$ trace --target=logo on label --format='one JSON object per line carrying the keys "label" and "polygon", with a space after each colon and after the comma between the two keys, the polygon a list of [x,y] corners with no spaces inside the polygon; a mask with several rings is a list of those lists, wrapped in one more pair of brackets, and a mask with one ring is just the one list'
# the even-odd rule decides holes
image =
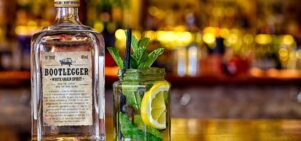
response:
{"label": "logo on label", "polygon": [[66,65],[68,65],[70,67],[71,66],[73,61],[72,60],[71,58],[67,58],[60,60],[60,62],[61,66]]}

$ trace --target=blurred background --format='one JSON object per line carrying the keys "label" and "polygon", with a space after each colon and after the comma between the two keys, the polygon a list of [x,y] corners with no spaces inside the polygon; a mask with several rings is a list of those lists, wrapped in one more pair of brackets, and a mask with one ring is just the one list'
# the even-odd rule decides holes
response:
{"label": "blurred background", "polygon": [[[184,0],[81,0],[80,16],[83,23],[92,27],[97,31],[102,33],[106,42],[106,47],[114,46],[124,52],[125,46],[125,38],[124,29],[131,27],[134,31],[136,38],[147,37],[151,39],[150,49],[161,47],[167,48],[165,52],[154,65],[166,68],[167,74],[166,78],[173,86],[171,94],[172,114],[173,118],[232,119],[301,119],[301,0]],[[0,0],[0,141],[15,141],[28,140],[30,136],[30,64],[29,60],[30,54],[30,40],[32,34],[51,24],[55,16],[55,10],[53,6],[53,0]],[[112,83],[117,80],[116,74],[118,69],[108,52],[106,58],[106,112],[108,116],[112,116]]]}

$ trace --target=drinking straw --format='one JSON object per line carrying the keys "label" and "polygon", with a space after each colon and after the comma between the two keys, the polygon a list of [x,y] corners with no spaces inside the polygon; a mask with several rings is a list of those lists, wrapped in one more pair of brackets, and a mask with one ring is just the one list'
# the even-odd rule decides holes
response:
{"label": "drinking straw", "polygon": [[130,59],[131,47],[131,43],[132,31],[130,27],[128,30],[127,28],[126,41],[126,45],[125,58],[124,63],[125,69],[130,69]]}

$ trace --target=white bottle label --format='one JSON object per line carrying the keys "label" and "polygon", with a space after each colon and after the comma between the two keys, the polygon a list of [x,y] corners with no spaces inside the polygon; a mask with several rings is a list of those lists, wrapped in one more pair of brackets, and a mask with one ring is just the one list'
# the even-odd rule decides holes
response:
{"label": "white bottle label", "polygon": [[42,104],[43,108],[43,126],[83,126],[92,125],[93,120],[92,115],[92,63],[91,52],[79,51],[81,52],[52,52],[42,53],[41,57],[42,61],[42,90],[43,100]]}

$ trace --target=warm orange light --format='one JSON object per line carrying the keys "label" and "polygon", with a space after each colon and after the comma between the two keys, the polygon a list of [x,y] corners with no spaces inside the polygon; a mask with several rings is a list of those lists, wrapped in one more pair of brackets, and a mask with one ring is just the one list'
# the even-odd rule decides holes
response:
{"label": "warm orange light", "polygon": [[258,68],[252,68],[250,71],[250,75],[254,77],[265,77],[270,78],[285,79],[300,78],[301,74],[301,71],[300,70],[290,69],[279,70],[275,69],[270,69],[265,71]]}
{"label": "warm orange light", "polygon": [[256,36],[255,39],[256,43],[264,45],[269,44],[272,42],[272,38],[271,35],[267,34],[260,34]]}
{"label": "warm orange light", "polygon": [[214,44],[216,39],[214,34],[212,33],[205,33],[203,36],[203,41],[208,44],[210,44],[208,45]]}
{"label": "warm orange light", "polygon": [[268,77],[276,78],[280,76],[280,71],[276,69],[268,69],[270,70],[266,70],[268,71],[266,72]]}
{"label": "warm orange light", "polygon": [[289,78],[300,78],[301,74],[300,70],[291,69],[287,69],[285,70],[281,70],[279,77],[280,75],[280,77],[285,79],[286,77],[286,79]]}
{"label": "warm orange light", "polygon": [[288,45],[293,45],[295,42],[294,38],[292,37],[294,36],[288,35],[284,35],[282,38],[282,40],[283,44]]}
{"label": "warm orange light", "polygon": [[32,35],[42,29],[41,28],[41,27],[37,25],[37,22],[31,20],[29,21],[28,21],[26,25],[20,25],[16,26],[15,31],[16,34],[19,35]]}
{"label": "warm orange light", "polygon": [[279,55],[281,60],[287,60],[289,56],[289,52],[286,48],[283,48],[279,49]]}
{"label": "warm orange light", "polygon": [[119,68],[117,67],[105,67],[105,75],[108,76],[112,76],[116,77],[118,73]]}
{"label": "warm orange light", "polygon": [[102,32],[104,28],[104,26],[102,22],[95,22],[94,26],[94,30],[98,32]]}
{"label": "warm orange light", "polygon": [[250,75],[256,77],[260,77],[264,75],[264,71],[258,68],[251,68],[250,71]]}
{"label": "warm orange light", "polygon": [[209,33],[216,34],[217,28],[215,27],[207,27],[205,28],[204,29],[204,33]]}
{"label": "warm orange light", "polygon": [[220,36],[224,38],[226,38],[230,33],[229,29],[225,28],[221,28],[223,29],[220,29]]}
{"label": "warm orange light", "polygon": [[229,35],[227,39],[227,41],[230,45],[237,44],[238,40],[239,39],[238,34],[233,33]]}
{"label": "warm orange light", "polygon": [[152,40],[156,39],[156,32],[152,31],[146,31],[144,34],[144,36],[150,38],[150,40]]}
{"label": "warm orange light", "polygon": [[116,30],[115,35],[116,39],[119,40],[125,40],[126,38],[125,30],[121,29],[117,29],[119,30]]}

